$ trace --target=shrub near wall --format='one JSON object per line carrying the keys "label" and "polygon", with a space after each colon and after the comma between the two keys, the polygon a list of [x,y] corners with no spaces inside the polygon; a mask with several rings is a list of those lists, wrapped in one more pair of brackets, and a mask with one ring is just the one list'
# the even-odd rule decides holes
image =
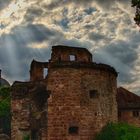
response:
{"label": "shrub near wall", "polygon": [[140,128],[137,128],[137,127],[122,123],[108,123],[101,131],[96,137],[96,140],[140,140]]}

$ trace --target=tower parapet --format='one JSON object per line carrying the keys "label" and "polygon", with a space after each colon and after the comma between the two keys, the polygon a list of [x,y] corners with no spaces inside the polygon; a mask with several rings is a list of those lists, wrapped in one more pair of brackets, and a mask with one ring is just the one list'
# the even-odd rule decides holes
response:
{"label": "tower parapet", "polygon": [[51,62],[56,62],[65,61],[84,62],[92,62],[92,54],[85,48],[71,47],[59,45],[60,46],[53,46],[52,49]]}

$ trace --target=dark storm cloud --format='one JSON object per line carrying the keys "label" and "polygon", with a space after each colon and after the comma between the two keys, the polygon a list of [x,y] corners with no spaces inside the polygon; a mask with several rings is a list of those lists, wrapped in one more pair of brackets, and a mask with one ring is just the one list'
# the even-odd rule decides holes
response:
{"label": "dark storm cloud", "polygon": [[[7,79],[12,81],[19,80],[28,80],[29,78],[29,76],[30,64],[33,59],[35,59],[39,61],[45,61],[49,56],[50,48],[39,49],[35,48],[22,47],[22,48],[14,46],[16,47],[12,48],[15,50],[16,48],[16,54],[14,51],[14,56],[11,56],[16,58],[13,59],[18,61],[17,65],[16,63],[15,65],[13,61],[11,65],[11,58],[10,56],[9,58],[9,53],[7,53],[7,50],[3,47],[4,48],[0,48],[0,67],[2,70],[4,75],[10,79]],[[5,58],[6,56],[6,60]],[[3,54],[5,55],[2,55]]]}
{"label": "dark storm cloud", "polygon": [[28,9],[27,10],[24,18],[26,22],[31,22],[36,18],[40,17],[43,13],[43,9],[41,7],[37,6],[32,6],[34,7],[31,7]]}
{"label": "dark storm cloud", "polygon": [[62,30],[64,31],[68,29],[69,29],[69,22],[68,18],[63,18],[63,19],[56,21],[58,20],[54,20],[53,23],[54,24],[61,27]]}
{"label": "dark storm cloud", "polygon": [[89,35],[89,39],[96,41],[100,41],[101,40],[106,39],[108,38],[104,35],[98,33],[93,32],[89,33],[88,37]]}
{"label": "dark storm cloud", "polygon": [[20,26],[13,28],[12,32],[11,30],[12,34],[11,35],[14,40],[20,44],[24,43],[24,45],[26,45],[33,42],[36,43],[34,42],[38,43],[42,42],[46,40],[49,41],[50,38],[51,40],[51,37],[57,36],[61,35],[59,36],[63,36],[63,34],[58,31],[51,29],[50,29],[45,26],[41,24],[37,24],[33,25],[34,24],[29,24],[26,26]]}
{"label": "dark storm cloud", "polygon": [[[26,26],[18,26],[12,29],[11,33],[9,34],[3,34],[0,38],[0,66],[2,69],[4,73],[11,81],[18,80],[25,80],[29,79],[29,76],[30,64],[33,59],[35,59],[39,61],[46,61],[50,58],[51,50],[51,46],[54,45],[59,45],[57,44],[72,46],[82,47],[86,47],[87,48],[92,46],[93,45],[88,42],[84,41],[85,42],[80,41],[77,39],[73,39],[69,40],[64,37],[62,33],[55,30],[52,30],[40,24],[34,25],[30,24]],[[32,44],[32,47],[29,47],[28,46],[33,43],[41,43],[46,40],[48,44],[49,45],[43,48],[34,48]],[[15,65],[13,61],[12,64],[10,59],[12,58],[9,55],[9,51],[14,53],[13,54],[12,59],[16,60],[18,61]],[[7,59],[4,58],[6,57]]]}
{"label": "dark storm cloud", "polygon": [[136,79],[136,77],[133,77],[132,72],[135,65],[135,62],[138,58],[138,54],[134,48],[137,48],[137,46],[136,44],[132,44],[129,42],[118,41],[118,42],[111,44],[107,47],[102,48],[97,50],[94,56],[96,61],[99,62],[111,65],[111,66],[115,67],[115,68],[119,74],[119,80],[121,83],[125,83],[126,82],[131,83],[135,81]]}
{"label": "dark storm cloud", "polygon": [[0,0],[0,10],[4,9],[4,8],[10,4],[10,0]]}
{"label": "dark storm cloud", "polygon": [[84,10],[84,11],[87,15],[91,15],[92,13],[96,11],[97,10],[93,7],[90,7]]}
{"label": "dark storm cloud", "polygon": [[59,22],[58,20],[58,23],[61,27],[65,29],[66,28],[68,28],[69,20],[67,16],[69,11],[68,10],[67,8],[63,8],[62,13],[62,18]]}
{"label": "dark storm cloud", "polygon": [[54,24],[59,25],[63,30],[64,28],[64,30],[69,28],[69,22],[70,22],[67,16],[69,11],[68,10],[68,9],[64,7],[61,13],[62,13],[62,17],[59,21],[55,20],[54,19]]}
{"label": "dark storm cloud", "polygon": [[58,41],[58,45],[59,44],[70,46],[79,47],[83,47],[88,49],[92,48],[93,44],[87,41],[83,41],[76,39],[69,39],[71,40],[65,39],[64,38],[60,41]]}
{"label": "dark storm cloud", "polygon": [[[44,41],[48,41],[51,45],[51,43],[56,41],[59,37],[63,37],[63,34],[55,30],[51,29],[48,28],[43,25],[39,24],[34,25],[30,24],[29,25],[23,26],[18,26],[12,29],[10,34],[3,34],[0,38],[0,66],[6,74],[5,75],[13,80],[27,79],[29,76],[28,77],[29,71],[29,66],[32,60],[32,59],[36,59],[40,61],[46,61],[50,56],[50,48],[47,46],[43,48],[39,48],[29,47],[30,44],[42,43]],[[6,60],[5,58],[6,56]]]}

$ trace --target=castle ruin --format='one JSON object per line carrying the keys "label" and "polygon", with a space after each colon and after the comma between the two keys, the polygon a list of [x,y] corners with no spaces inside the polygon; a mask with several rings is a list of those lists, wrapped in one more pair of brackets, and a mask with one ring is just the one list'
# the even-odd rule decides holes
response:
{"label": "castle ruin", "polygon": [[[52,48],[51,59],[47,62],[38,62],[33,60],[31,64],[30,75],[30,81],[26,82],[15,82],[12,86],[12,95],[11,108],[12,116],[11,127],[12,125],[11,134],[11,140],[23,140],[25,136],[29,136],[31,140],[93,140],[95,134],[101,130],[101,128],[109,122],[118,122],[117,100],[116,102],[117,88],[117,73],[114,68],[108,65],[102,64],[98,64],[92,61],[92,54],[88,50],[84,48],[80,48],[63,46],[53,46]],[[44,77],[44,71],[47,71],[47,75]]]}

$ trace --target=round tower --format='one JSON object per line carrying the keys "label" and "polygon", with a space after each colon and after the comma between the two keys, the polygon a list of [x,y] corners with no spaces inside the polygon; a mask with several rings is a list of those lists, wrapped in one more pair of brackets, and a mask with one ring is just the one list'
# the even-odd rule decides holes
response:
{"label": "round tower", "polygon": [[97,132],[100,131],[103,126],[108,122],[117,122],[117,105],[116,101],[117,85],[117,74],[114,68],[104,64],[97,64],[92,62],[92,55],[87,49],[83,48],[70,47],[62,46],[53,46],[51,59],[48,64],[48,68],[47,87],[51,92],[50,98],[48,100],[48,130],[47,134],[48,140],[57,140],[55,139],[64,140],[92,140]]}

